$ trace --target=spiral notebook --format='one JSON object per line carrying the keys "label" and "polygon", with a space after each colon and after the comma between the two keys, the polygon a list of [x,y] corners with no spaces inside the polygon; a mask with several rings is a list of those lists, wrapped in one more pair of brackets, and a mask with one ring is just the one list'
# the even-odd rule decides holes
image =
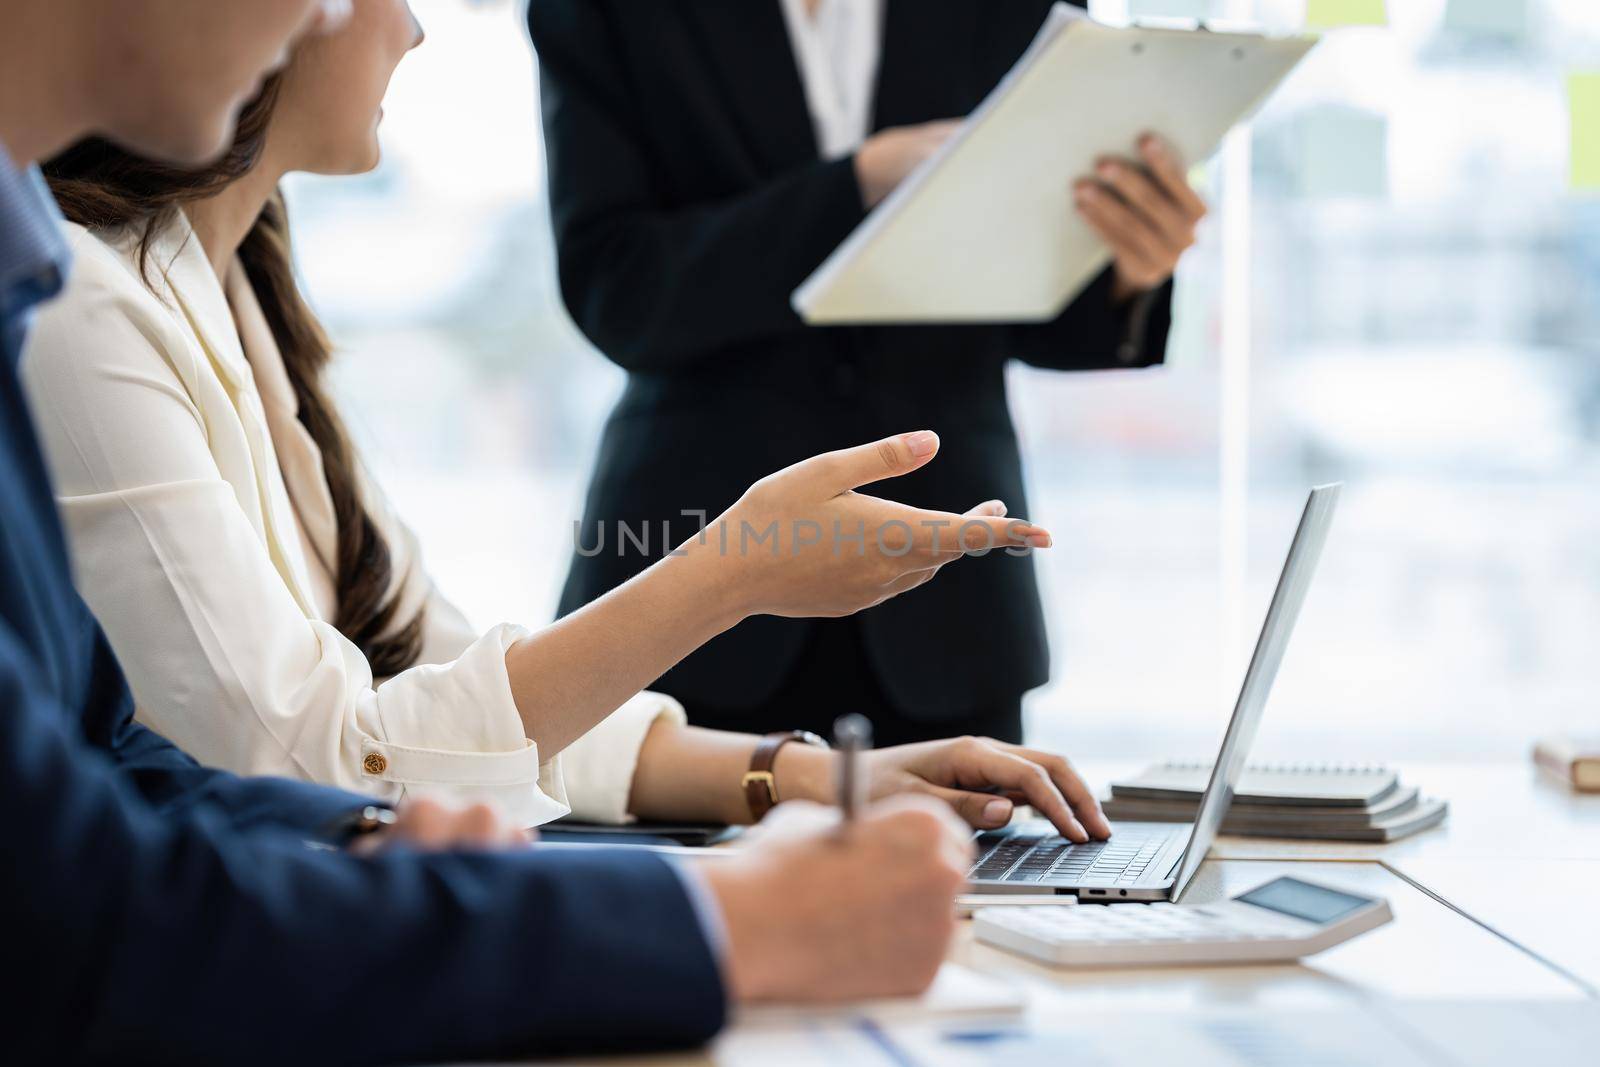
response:
{"label": "spiral notebook", "polygon": [[[1399,788],[1399,774],[1382,766],[1323,764],[1250,765],[1246,767],[1235,790],[1234,805],[1251,805],[1372,808]],[[1112,798],[1172,801],[1198,803],[1211,775],[1211,763],[1170,761],[1149,767],[1135,777],[1111,783]]]}

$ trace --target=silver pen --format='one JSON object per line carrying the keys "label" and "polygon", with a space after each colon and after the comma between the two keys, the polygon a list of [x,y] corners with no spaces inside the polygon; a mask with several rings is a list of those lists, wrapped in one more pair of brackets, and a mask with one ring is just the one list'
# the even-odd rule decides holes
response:
{"label": "silver pen", "polygon": [[861,714],[848,714],[837,719],[834,725],[834,745],[840,754],[838,778],[839,805],[843,820],[847,824],[855,820],[860,809],[864,805],[867,793],[866,774],[862,766],[862,753],[872,747],[872,723]]}

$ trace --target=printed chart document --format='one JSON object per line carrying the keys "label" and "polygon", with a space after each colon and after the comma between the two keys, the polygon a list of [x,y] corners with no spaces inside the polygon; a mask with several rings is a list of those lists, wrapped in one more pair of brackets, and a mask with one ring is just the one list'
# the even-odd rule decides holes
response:
{"label": "printed chart document", "polygon": [[780,1032],[732,1028],[712,1046],[715,1067],[988,1067],[994,1065],[1092,1067],[1305,1067],[1334,1064],[1367,1067],[1503,1067],[1507,1064],[1575,1064],[1591,1062],[1600,1037],[1600,1006],[1591,1000],[1560,1002],[1381,1001],[1298,1009],[1206,1005],[1192,1008],[1052,1011],[1012,1026],[876,1022],[870,1019],[814,1023]]}
{"label": "printed chart document", "polygon": [[1075,212],[1071,186],[1105,155],[1133,156],[1141,133],[1158,133],[1191,165],[1212,155],[1229,129],[1252,114],[1316,43],[1316,38],[1100,25],[1072,6],[1057,3],[1023,58],[946,144],[886,198],[792,296],[792,305],[811,324],[1045,321],[1055,317],[1109,263],[1109,251]]}

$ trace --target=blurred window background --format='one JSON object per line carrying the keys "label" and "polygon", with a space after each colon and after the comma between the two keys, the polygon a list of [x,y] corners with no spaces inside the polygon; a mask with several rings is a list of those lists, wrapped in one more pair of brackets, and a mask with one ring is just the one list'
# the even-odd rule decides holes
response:
{"label": "blurred window background", "polygon": [[[1236,689],[1308,485],[1337,478],[1348,483],[1339,517],[1272,702],[1263,754],[1291,758],[1370,759],[1520,755],[1534,734],[1600,722],[1600,198],[1584,160],[1600,158],[1600,115],[1585,123],[1576,102],[1600,71],[1600,6],[1593,0],[1387,0],[1387,25],[1339,30],[1323,42],[1252,124],[1194,176],[1215,209],[1179,274],[1177,317],[1165,370],[1068,376],[1014,368],[1013,405],[1029,467],[1033,515],[1057,533],[1057,547],[1038,556],[1056,659],[1053,683],[1029,700],[1033,738],[1085,755],[1206,754]],[[555,288],[533,60],[516,0],[413,0],[430,38],[400,69],[385,111],[385,164],[366,178],[292,180],[300,270],[341,349],[334,379],[370,465],[417,533],[438,583],[477,623],[547,621],[556,601],[600,424],[623,379],[569,324]],[[1287,31],[1303,25],[1307,0],[1095,0],[1097,18],[1233,18]]]}

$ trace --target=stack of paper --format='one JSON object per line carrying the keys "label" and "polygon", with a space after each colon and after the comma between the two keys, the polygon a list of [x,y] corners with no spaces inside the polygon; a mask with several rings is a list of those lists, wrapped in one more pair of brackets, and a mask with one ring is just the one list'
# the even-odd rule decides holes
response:
{"label": "stack of paper", "polygon": [[[1446,802],[1423,796],[1417,787],[1404,785],[1394,771],[1379,767],[1314,766],[1264,767],[1246,768],[1221,827],[1222,833],[1251,836],[1380,842],[1396,840],[1442,822],[1448,811]],[[1192,822],[1211,773],[1209,763],[1163,763],[1147,769],[1137,777],[1112,783],[1110,797],[1103,802],[1107,816],[1118,821]]]}

